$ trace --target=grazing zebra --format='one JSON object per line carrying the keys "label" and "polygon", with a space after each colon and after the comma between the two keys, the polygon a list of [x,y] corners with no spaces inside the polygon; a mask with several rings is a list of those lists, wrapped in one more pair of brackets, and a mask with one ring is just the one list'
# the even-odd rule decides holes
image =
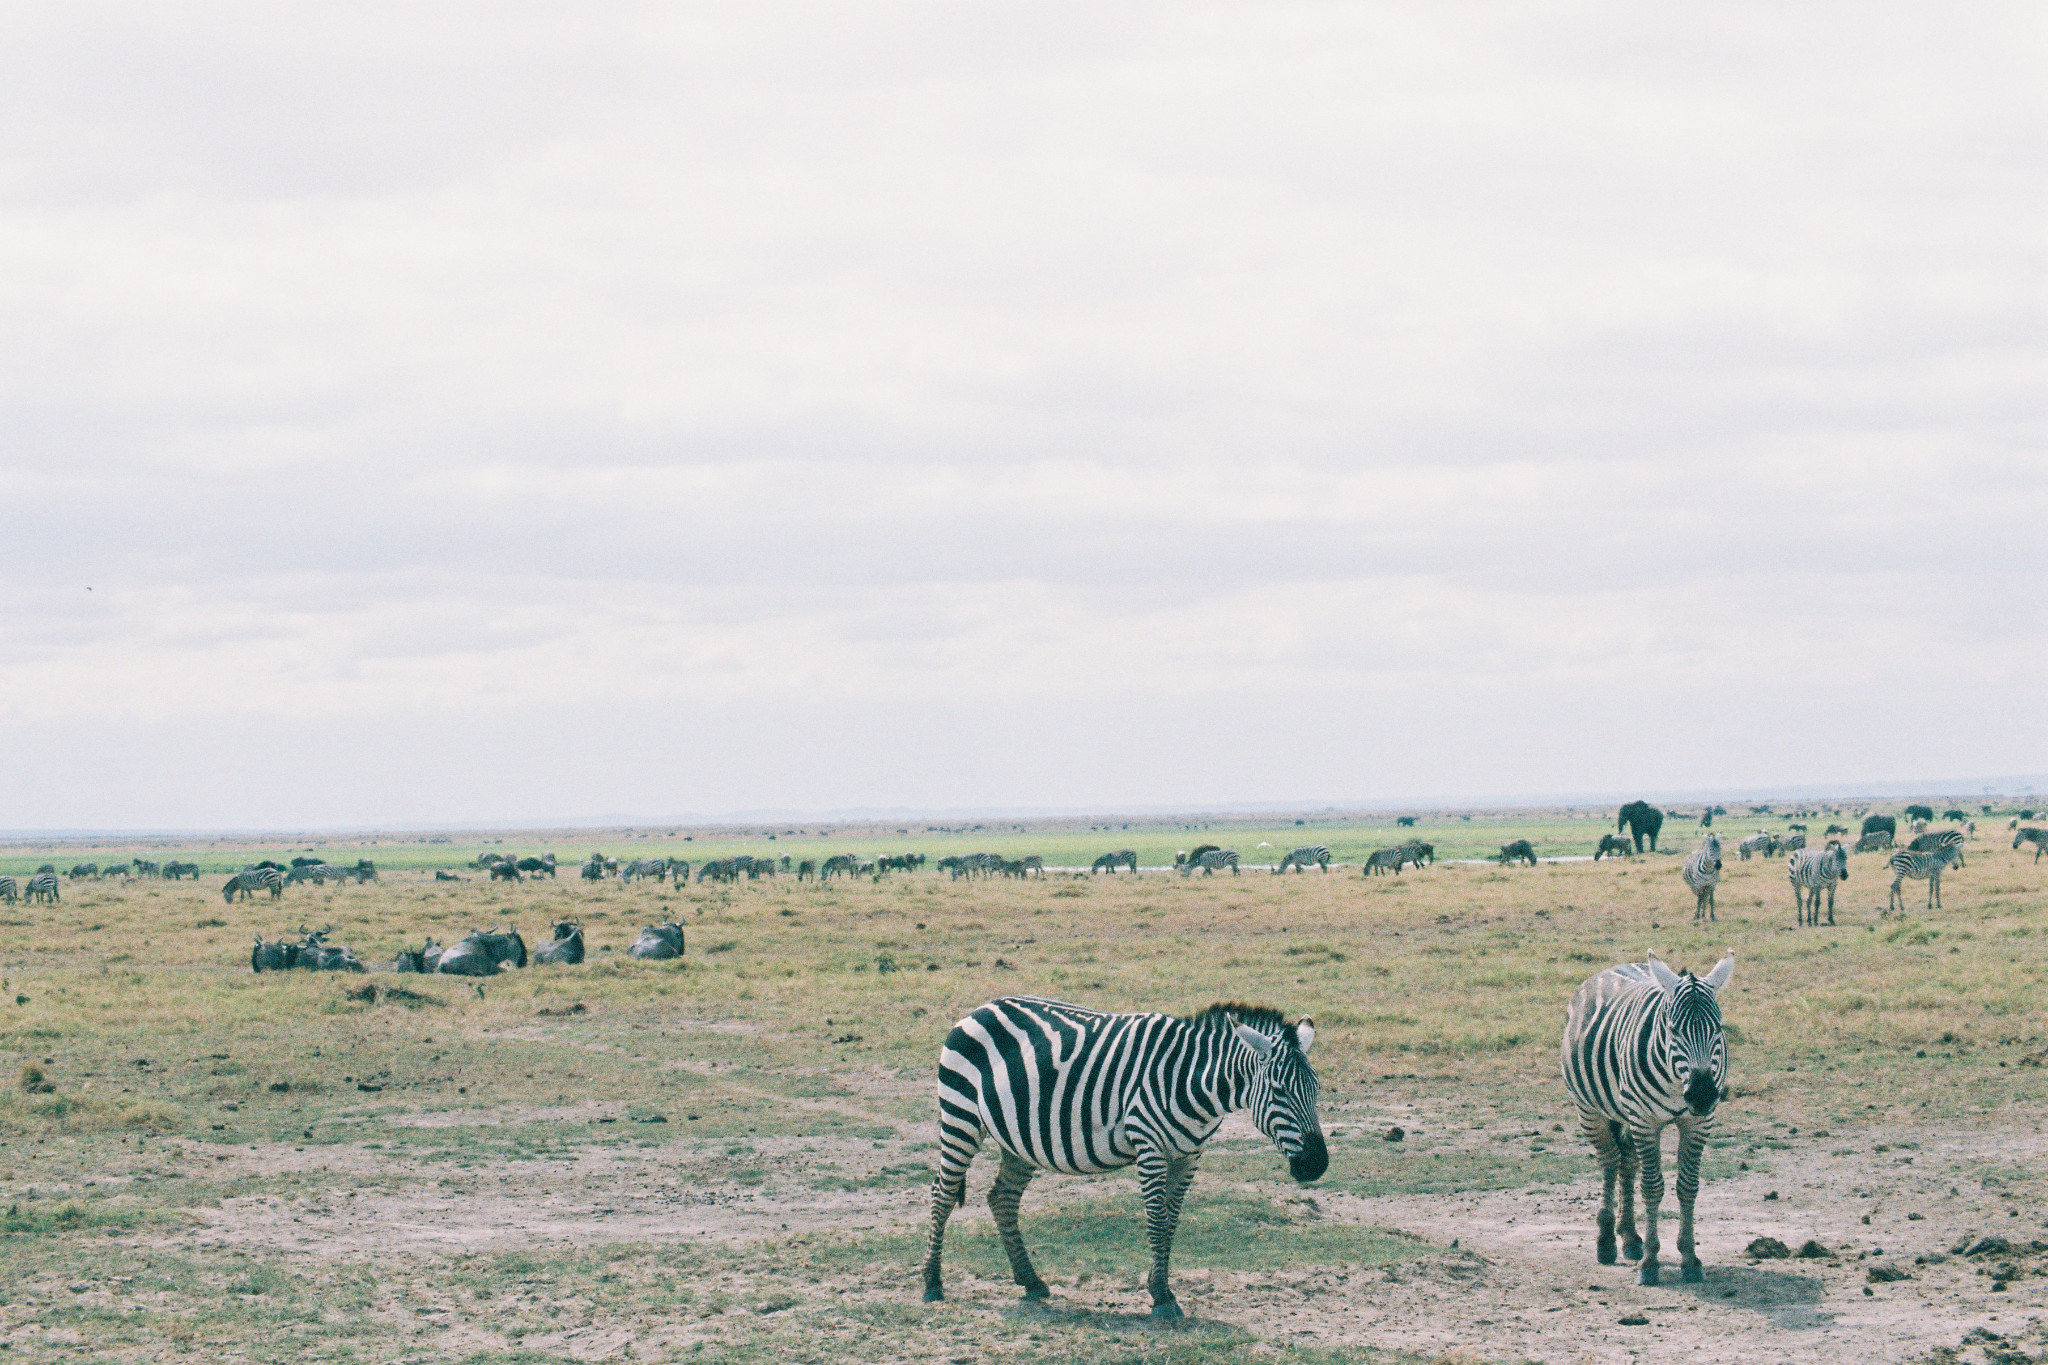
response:
{"label": "grazing zebra", "polygon": [[1719,836],[1710,832],[1701,845],[1686,857],[1681,867],[1681,875],[1696,897],[1695,923],[1716,921],[1716,888],[1722,872],[1722,856]]}
{"label": "grazing zebra", "polygon": [[1042,857],[1037,855],[1028,855],[1019,862],[1023,874],[1030,874],[1034,873],[1041,878],[1045,875],[1045,865]]}
{"label": "grazing zebra", "polygon": [[947,1219],[965,1197],[967,1168],[987,1137],[995,1138],[1002,1164],[988,1199],[1013,1274],[1028,1301],[1050,1297],[1026,1252],[1016,1221],[1022,1194],[1038,1169],[1086,1175],[1137,1165],[1153,1264],[1148,1282],[1155,1318],[1182,1317],[1167,1280],[1170,1250],[1181,1207],[1203,1146],[1227,1113],[1249,1108],[1254,1124],[1277,1146],[1298,1183],[1317,1180],[1328,1167],[1328,1154],[1317,1115],[1318,1079],[1306,1056],[1315,1037],[1312,1019],[1289,1024],[1278,1010],[1220,1003],[1192,1016],[1102,1012],[1046,999],[1013,997],[991,1001],[954,1025],[940,1053],[938,1083],[939,1154],[924,1275],[924,1300],[943,1300],[942,1247]]}
{"label": "grazing zebra", "polygon": [[1361,873],[1368,877],[1378,874],[1383,874],[1389,870],[1398,875],[1407,862],[1413,860],[1413,850],[1406,845],[1375,850],[1367,859]]}
{"label": "grazing zebra", "polygon": [[668,862],[666,858],[644,858],[634,860],[622,870],[621,880],[629,883],[637,877],[651,877],[657,880],[666,880],[668,873]]}
{"label": "grazing zebra", "polygon": [[[1664,1193],[1660,1138],[1665,1126],[1676,1122],[1679,1132],[1676,1187],[1680,1210],[1679,1249],[1683,1282],[1702,1282],[1704,1269],[1694,1252],[1694,1209],[1702,1150],[1711,1131],[1715,1107],[1726,1096],[1727,1044],[1717,996],[1732,976],[1733,954],[1724,957],[1705,977],[1674,973],[1652,953],[1645,964],[1618,964],[1584,982],[1570,1002],[1562,1049],[1564,1084],[1581,1112],[1582,1131],[1600,1159],[1604,1181],[1595,1255],[1602,1265],[1616,1262],[1615,1178],[1620,1175],[1622,1255],[1640,1259],[1639,1283],[1659,1284],[1659,1207]],[[1644,1217],[1643,1235],[1638,1237],[1632,1204],[1639,1171]]]}
{"label": "grazing zebra", "polygon": [[1212,876],[1217,869],[1228,865],[1234,876],[1239,874],[1239,856],[1235,850],[1223,849],[1212,849],[1203,853],[1200,857],[1183,863],[1180,868],[1181,876],[1189,876],[1198,866],[1206,876]]}
{"label": "grazing zebra", "polygon": [[2016,850],[2024,843],[2031,843],[2034,847],[2035,853],[2034,862],[2038,863],[2044,850],[2048,850],[2048,830],[2032,827],[2016,828],[2012,847]]}
{"label": "grazing zebra", "polygon": [[1276,874],[1284,872],[1291,866],[1298,872],[1305,872],[1306,866],[1312,863],[1318,865],[1326,875],[1332,854],[1328,847],[1323,844],[1296,848],[1290,851],[1274,869]]}
{"label": "grazing zebra", "polygon": [[1945,830],[1919,834],[1908,846],[1911,851],[1926,852],[1941,849],[1951,850],[1951,860],[1956,867],[1961,868],[1965,866],[1963,855],[1964,835],[1958,830]]}
{"label": "grazing zebra", "polygon": [[1795,897],[1795,924],[1818,927],[1821,891],[1825,888],[1828,902],[1828,925],[1833,926],[1836,883],[1848,880],[1848,856],[1839,841],[1832,840],[1821,850],[1802,849],[1791,853],[1787,862],[1788,875]]}
{"label": "grazing zebra", "polygon": [[239,896],[243,899],[249,899],[257,889],[268,890],[273,899],[281,897],[285,886],[286,875],[278,869],[273,867],[248,869],[231,877],[222,889],[224,901],[231,902]]}
{"label": "grazing zebra", "polygon": [[687,885],[691,878],[692,864],[687,860],[679,858],[669,858],[668,863],[669,874],[675,886],[680,887]]}
{"label": "grazing zebra", "polygon": [[1788,854],[1805,849],[1807,843],[1805,834],[1801,832],[1797,832],[1788,834],[1777,842],[1777,850]]}
{"label": "grazing zebra", "polygon": [[1434,846],[1418,839],[1411,839],[1404,846],[1409,852],[1408,861],[1419,867],[1426,862],[1433,866],[1434,860]]}
{"label": "grazing zebra", "polygon": [[606,876],[602,858],[594,856],[582,864],[580,874],[583,880],[600,881]]}
{"label": "grazing zebra", "polygon": [[1536,866],[1538,861],[1531,842],[1525,839],[1512,841],[1501,845],[1498,857],[1504,866],[1524,859],[1529,866]]}
{"label": "grazing zebra", "polygon": [[1854,850],[1860,852],[1880,851],[1892,847],[1893,836],[1890,831],[1879,829],[1866,832],[1860,836]]}
{"label": "grazing zebra", "polygon": [[1596,862],[1608,854],[1632,858],[1637,854],[1634,845],[1628,837],[1616,834],[1603,834],[1593,858]]}
{"label": "grazing zebra", "polygon": [[33,903],[39,900],[52,903],[60,901],[60,884],[56,874],[47,872],[35,875],[26,883],[25,896],[27,901]]}
{"label": "grazing zebra", "polygon": [[1128,866],[1132,873],[1136,874],[1138,870],[1137,855],[1134,850],[1125,849],[1102,855],[1096,858],[1091,866],[1091,874],[1095,872],[1105,872],[1113,876],[1120,866]]}
{"label": "grazing zebra", "polygon": [[1764,856],[1768,857],[1777,845],[1777,836],[1761,831],[1742,840],[1738,845],[1738,852],[1741,860],[1747,861],[1754,855]]}
{"label": "grazing zebra", "polygon": [[1895,907],[1903,914],[1905,907],[1901,886],[1904,879],[1925,880],[1928,884],[1928,910],[1941,908],[1940,883],[1942,872],[1959,851],[1952,846],[1928,851],[1895,850],[1887,863],[1894,875],[1888,900],[1887,914]]}
{"label": "grazing zebra", "polygon": [[0,876],[0,899],[11,905],[17,902],[20,893],[16,879],[10,876]]}
{"label": "grazing zebra", "polygon": [[800,882],[811,880],[817,876],[818,867],[815,860],[806,858],[800,861],[797,866],[797,877]]}

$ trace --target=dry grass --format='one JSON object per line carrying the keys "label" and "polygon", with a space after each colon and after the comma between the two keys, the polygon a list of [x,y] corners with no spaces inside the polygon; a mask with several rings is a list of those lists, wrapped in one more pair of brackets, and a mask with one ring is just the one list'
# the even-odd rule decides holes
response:
{"label": "dry grass", "polygon": [[[1946,911],[1883,922],[1878,858],[1855,858],[1834,929],[1795,931],[1782,861],[1730,863],[1719,925],[1696,930],[1674,857],[1519,869],[1448,865],[1368,882],[1351,869],[1325,875],[953,883],[931,874],[817,887],[784,878],[727,890],[435,881],[392,871],[383,883],[224,906],[214,883],[68,883],[61,906],[0,910],[0,1038],[26,1081],[0,1093],[0,1186],[12,1340],[77,1344],[142,1359],[224,1348],[272,1359],[543,1358],[583,1352],[564,1321],[661,1353],[823,1359],[949,1358],[930,1341],[1027,1358],[1344,1360],[1233,1328],[1158,1339],[1099,1321],[1042,1322],[914,1302],[912,1225],[921,1213],[932,1057],[949,1022],[994,994],[1038,993],[1112,1007],[1181,1010],[1239,997],[1314,1015],[1334,1154],[1327,1189],[1369,1197],[1587,1181],[1592,1163],[1551,1129],[1567,1117],[1554,1063],[1564,1001],[1585,975],[1651,947],[1681,966],[1739,955],[1727,1002],[1736,1088],[1713,1169],[1788,1149],[1788,1128],[1850,1137],[1864,1124],[2032,1124],[2044,1094],[2041,936],[2048,933],[2048,872],[1986,839],[1948,884]],[[690,1244],[594,1216],[579,1245],[420,1252],[438,1264],[208,1233],[249,1224],[253,1200],[381,1201],[396,1220],[428,1198],[494,1198],[498,1183],[601,1177],[629,1196],[650,1179],[752,1211],[694,1234]],[[1307,1226],[1271,1150],[1233,1138],[1205,1165],[1203,1223],[1177,1263],[1251,1275],[1433,1252],[1357,1222]],[[417,994],[350,995],[365,979],[249,973],[250,939],[310,923],[374,963],[419,940],[512,921],[533,940],[570,914],[585,923],[592,960],[486,980],[380,977]],[[1095,1217],[1054,1224],[1062,1199],[1123,1198],[1114,1184],[1032,1196],[1055,1273],[1138,1276],[1133,1228],[1084,1247]],[[689,926],[689,958],[661,965],[623,957],[639,926],[674,916]],[[1377,1127],[1397,1109],[1473,1135],[1455,1149],[1379,1143]],[[1232,1260],[1233,1230],[1271,1224],[1271,1255]]]}

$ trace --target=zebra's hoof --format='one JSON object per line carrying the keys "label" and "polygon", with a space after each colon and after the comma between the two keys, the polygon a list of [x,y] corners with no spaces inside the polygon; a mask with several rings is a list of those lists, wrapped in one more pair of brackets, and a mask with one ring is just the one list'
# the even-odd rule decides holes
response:
{"label": "zebra's hoof", "polygon": [[1702,1264],[1695,1261],[1682,1264],[1681,1273],[1681,1283],[1702,1283],[1705,1277]]}
{"label": "zebra's hoof", "polygon": [[1154,1319],[1162,1321],[1179,1321],[1185,1316],[1176,1301],[1168,1300],[1154,1305],[1151,1311],[1151,1315]]}
{"label": "zebra's hoof", "polygon": [[1659,1264],[1655,1261],[1644,1261],[1639,1270],[1639,1284],[1643,1286],[1655,1286],[1660,1284],[1660,1271]]}
{"label": "zebra's hoof", "polygon": [[1623,1258],[1633,1262],[1640,1259],[1643,1253],[1642,1243],[1638,1240],[1630,1240],[1624,1242],[1622,1249]]}
{"label": "zebra's hoof", "polygon": [[1025,1302],[1050,1299],[1050,1289],[1043,1282],[1024,1287],[1022,1298]]}
{"label": "zebra's hoof", "polygon": [[1596,1256],[1599,1264],[1606,1265],[1614,1265],[1617,1260],[1617,1252],[1615,1244],[1610,1240],[1601,1242],[1596,1248]]}
{"label": "zebra's hoof", "polygon": [[927,1285],[923,1293],[923,1301],[928,1303],[943,1301],[945,1297],[943,1287],[936,1285]]}

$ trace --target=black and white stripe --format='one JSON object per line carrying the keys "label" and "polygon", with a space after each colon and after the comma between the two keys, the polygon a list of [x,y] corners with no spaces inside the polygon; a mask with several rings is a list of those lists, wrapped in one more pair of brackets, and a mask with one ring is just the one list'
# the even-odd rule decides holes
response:
{"label": "black and white stripe", "polygon": [[231,877],[222,889],[223,900],[231,902],[239,896],[247,900],[256,890],[268,890],[272,898],[281,897],[286,881],[286,874],[274,867],[247,869]]}
{"label": "black and white stripe", "polygon": [[19,886],[15,878],[8,876],[0,876],[0,899],[4,899],[7,904],[13,904],[18,900],[20,893]]}
{"label": "black and white stripe", "polygon": [[1965,867],[1963,853],[1965,837],[1960,830],[1950,829],[1919,834],[1908,845],[1909,850],[1917,852],[1928,852],[1940,850],[1950,850],[1950,862],[1958,868]]}
{"label": "black and white stripe", "polygon": [[[1680,1208],[1679,1249],[1683,1282],[1701,1282],[1704,1271],[1694,1251],[1694,1213],[1701,1154],[1712,1127],[1715,1107],[1726,1096],[1727,1045],[1717,996],[1732,976],[1732,953],[1704,977],[1674,972],[1652,954],[1646,964],[1619,964],[1586,981],[1570,1001],[1562,1051],[1564,1084],[1580,1110],[1583,1131],[1601,1161],[1604,1182],[1595,1254],[1603,1265],[1616,1261],[1615,1177],[1620,1176],[1622,1255],[1640,1259],[1639,1283],[1659,1283],[1658,1213],[1664,1191],[1660,1143],[1663,1128],[1675,1123],[1679,1130],[1676,1189]],[[1632,1197],[1639,1170],[1645,1231],[1637,1236]]]}
{"label": "black and white stripe", "polygon": [[1902,885],[1905,879],[1922,880],[1928,883],[1927,909],[1941,909],[1940,883],[1943,870],[1959,855],[1960,847],[1946,847],[1922,852],[1906,849],[1894,851],[1887,863],[1893,875],[1886,913],[1896,909],[1903,915],[1905,908]]}
{"label": "black and white stripe", "polygon": [[1315,1036],[1311,1019],[1289,1024],[1277,1010],[1221,1003],[1191,1017],[1098,1011],[1037,997],[1009,997],[984,1004],[950,1030],[940,1056],[938,1082],[940,1152],[924,1276],[924,1299],[942,1300],[942,1246],[947,1219],[964,1200],[967,1169],[986,1138],[995,1139],[1002,1165],[988,1200],[1014,1275],[1027,1300],[1049,1297],[1023,1246],[1016,1219],[1023,1190],[1039,1169],[1095,1174],[1136,1164],[1146,1208],[1154,1317],[1182,1316],[1167,1282],[1170,1249],[1182,1202],[1203,1146],[1227,1113],[1249,1109],[1254,1123],[1288,1159],[1293,1178],[1304,1183],[1321,1177],[1329,1161],[1316,1110],[1319,1081],[1306,1056]]}
{"label": "black and white stripe", "polygon": [[1091,866],[1091,872],[1107,872],[1113,876],[1120,866],[1127,866],[1134,875],[1138,870],[1137,855],[1134,850],[1124,849],[1102,855],[1095,859]]}
{"label": "black and white stripe", "polygon": [[26,899],[32,903],[39,900],[53,903],[61,900],[59,880],[54,873],[41,873],[31,878],[27,883],[25,889]]}
{"label": "black and white stripe", "polygon": [[1839,841],[1832,840],[1821,850],[1801,849],[1790,854],[1787,865],[1788,877],[1795,896],[1795,924],[1818,926],[1821,894],[1825,889],[1828,906],[1828,925],[1833,926],[1836,884],[1848,879],[1848,857]]}
{"label": "black and white stripe", "polygon": [[1710,833],[1698,848],[1688,855],[1681,866],[1681,875],[1696,897],[1695,923],[1716,921],[1716,890],[1723,866],[1719,836]]}
{"label": "black and white stripe", "polygon": [[1180,867],[1181,876],[1189,876],[1199,867],[1205,875],[1212,875],[1221,868],[1227,865],[1235,876],[1239,874],[1239,856],[1235,850],[1223,849],[1213,849],[1203,853],[1198,857],[1182,863]]}
{"label": "black and white stripe", "polygon": [[1326,874],[1332,854],[1329,848],[1323,845],[1302,846],[1291,850],[1274,869],[1276,874],[1284,872],[1291,866],[1298,872],[1304,872],[1308,865],[1315,864]]}

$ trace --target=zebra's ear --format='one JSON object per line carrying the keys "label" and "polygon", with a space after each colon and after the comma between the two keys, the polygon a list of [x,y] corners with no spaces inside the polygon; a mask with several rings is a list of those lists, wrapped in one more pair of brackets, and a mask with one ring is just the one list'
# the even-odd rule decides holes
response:
{"label": "zebra's ear", "polygon": [[1294,1027],[1298,1049],[1304,1055],[1309,1052],[1315,1037],[1315,1031],[1312,1018],[1304,1016]]}
{"label": "zebra's ear", "polygon": [[1731,952],[1723,957],[1717,965],[1703,979],[1706,985],[1717,993],[1726,986],[1732,976],[1734,956]]}
{"label": "zebra's ear", "polygon": [[1667,993],[1675,992],[1678,985],[1678,977],[1652,951],[1647,954],[1647,966],[1657,984]]}
{"label": "zebra's ear", "polygon": [[1250,1048],[1259,1059],[1263,1060],[1270,1055],[1274,1045],[1271,1039],[1254,1029],[1240,1023],[1235,1028],[1235,1035]]}

